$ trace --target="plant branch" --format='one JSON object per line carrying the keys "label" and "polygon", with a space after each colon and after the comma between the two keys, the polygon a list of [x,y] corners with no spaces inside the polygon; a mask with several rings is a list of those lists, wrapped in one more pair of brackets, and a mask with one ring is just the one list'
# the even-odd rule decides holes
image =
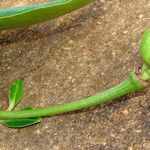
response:
{"label": "plant branch", "polygon": [[42,117],[47,116],[51,116],[65,113],[83,109],[86,108],[98,105],[102,103],[107,102],[114,99],[119,97],[130,93],[135,91],[139,90],[144,87],[144,84],[140,81],[138,79],[135,73],[131,72],[125,80],[116,86],[108,90],[98,94],[94,95],[96,96],[87,97],[89,98],[79,100],[64,104],[53,106],[52,106],[45,108],[39,108],[31,110],[16,111],[8,112],[0,111],[0,119],[12,119],[25,118]]}

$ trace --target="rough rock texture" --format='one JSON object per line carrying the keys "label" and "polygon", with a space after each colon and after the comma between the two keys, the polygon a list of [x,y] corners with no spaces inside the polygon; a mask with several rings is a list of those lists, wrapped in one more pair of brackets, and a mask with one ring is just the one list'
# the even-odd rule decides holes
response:
{"label": "rough rock texture", "polygon": [[[125,78],[129,71],[141,64],[138,51],[139,47],[139,39],[144,30],[150,26],[150,1],[146,0],[138,0],[134,1],[128,0],[98,0],[90,5],[63,17],[40,24],[29,27],[6,31],[0,31],[0,99],[3,105],[3,110],[7,105],[7,92],[9,84],[15,79],[19,78],[23,80],[25,90],[22,102],[19,106],[20,108],[26,105],[31,105],[35,107],[41,107],[68,102],[77,99],[92,95],[109,88],[118,83]],[[146,88],[144,91],[121,98],[114,102],[102,105],[98,107],[74,113],[43,119],[42,123],[34,126],[22,129],[9,129],[0,125],[0,150],[85,150],[150,150],[150,107],[149,103],[150,95],[150,89]],[[2,8],[33,3],[33,0],[23,0],[19,4],[17,0],[0,0],[0,7]]]}

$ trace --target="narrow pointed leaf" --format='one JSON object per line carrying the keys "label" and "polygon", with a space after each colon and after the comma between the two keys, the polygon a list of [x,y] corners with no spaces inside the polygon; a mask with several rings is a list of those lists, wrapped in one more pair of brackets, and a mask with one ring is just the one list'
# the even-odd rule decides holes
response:
{"label": "narrow pointed leaf", "polygon": [[8,97],[9,101],[9,108],[6,110],[9,111],[13,110],[16,105],[21,101],[21,99],[23,92],[23,85],[21,80],[15,80],[9,88],[9,93]]}
{"label": "narrow pointed leaf", "polygon": [[[41,117],[38,117],[34,118],[29,118],[23,119],[19,119],[5,120],[0,123],[3,124],[3,125],[8,127],[11,128],[21,128],[33,125],[41,122]],[[21,110],[28,110],[33,109],[31,107],[27,107],[25,108]]]}

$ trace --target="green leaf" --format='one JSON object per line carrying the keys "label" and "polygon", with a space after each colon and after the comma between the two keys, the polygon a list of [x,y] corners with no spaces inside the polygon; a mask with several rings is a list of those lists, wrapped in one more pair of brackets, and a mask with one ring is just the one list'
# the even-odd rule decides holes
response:
{"label": "green leaf", "polygon": [[[82,7],[94,1],[95,0],[55,0],[48,2],[44,2],[40,4],[36,4],[32,5],[23,6],[12,8],[0,9],[0,30],[5,29],[17,28],[18,27],[27,26],[45,21],[64,15]],[[12,22],[13,20],[13,24]]]}
{"label": "green leaf", "polygon": [[41,122],[41,118],[30,118],[32,119],[28,118],[30,119],[21,119],[7,120],[2,122],[3,125],[8,127],[11,128],[21,128],[33,125]]}
{"label": "green leaf", "polygon": [[[21,128],[33,125],[41,122],[41,117],[37,117],[35,118],[29,118],[23,119],[19,119],[5,120],[1,121],[1,125],[2,123],[3,125],[8,127],[11,128]],[[33,109],[31,107],[27,107],[25,108],[21,110],[28,110]]]}
{"label": "green leaf", "polygon": [[21,97],[23,93],[23,85],[21,80],[15,80],[9,88],[9,93],[8,97],[9,101],[9,108],[6,110],[9,111],[13,110],[16,105],[21,101]]}

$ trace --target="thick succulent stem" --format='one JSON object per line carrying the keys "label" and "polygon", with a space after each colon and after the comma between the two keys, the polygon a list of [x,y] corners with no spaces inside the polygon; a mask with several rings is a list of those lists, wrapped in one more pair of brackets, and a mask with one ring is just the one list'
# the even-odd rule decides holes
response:
{"label": "thick succulent stem", "polygon": [[79,110],[93,106],[95,106],[105,102],[107,102],[114,99],[119,97],[130,93],[135,91],[139,90],[144,87],[144,84],[138,80],[138,79],[135,73],[131,73],[128,77],[128,78],[116,86],[108,90],[98,94],[94,95],[96,96],[87,97],[89,98],[79,100],[64,104],[53,106],[52,106],[45,108],[39,108],[31,110],[15,111],[10,112],[6,112],[0,111],[0,119],[8,119],[25,118],[40,117],[47,116],[51,116],[60,114],[74,111]]}
{"label": "thick succulent stem", "polygon": [[150,67],[150,29],[146,30],[148,31],[145,31],[141,39],[140,46],[140,55],[142,59],[144,62],[145,65],[146,63],[147,67]]}
{"label": "thick succulent stem", "polygon": [[146,80],[144,81],[150,80],[150,67],[145,64],[144,64],[141,71],[141,76],[142,80]]}

